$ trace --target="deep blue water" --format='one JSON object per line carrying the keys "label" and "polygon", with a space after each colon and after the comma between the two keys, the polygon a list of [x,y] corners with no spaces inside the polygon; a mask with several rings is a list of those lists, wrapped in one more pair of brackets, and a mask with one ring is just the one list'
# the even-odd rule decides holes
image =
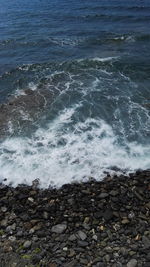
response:
{"label": "deep blue water", "polygon": [[[0,0],[0,103],[6,105],[5,110],[1,109],[0,126],[1,143],[0,148],[0,157],[1,179],[7,178],[8,183],[16,184],[22,182],[30,183],[34,178],[40,178],[42,186],[47,186],[51,183],[57,185],[74,180],[81,180],[91,176],[100,179],[108,172],[117,169],[123,172],[128,172],[140,168],[150,168],[150,151],[149,147],[150,133],[150,0],[125,1],[117,0],[68,1],[64,0],[25,0]],[[10,98],[16,103],[13,107],[8,105]],[[41,98],[44,104],[34,105]],[[26,98],[26,90],[31,90]],[[32,98],[31,91],[35,94]]]}

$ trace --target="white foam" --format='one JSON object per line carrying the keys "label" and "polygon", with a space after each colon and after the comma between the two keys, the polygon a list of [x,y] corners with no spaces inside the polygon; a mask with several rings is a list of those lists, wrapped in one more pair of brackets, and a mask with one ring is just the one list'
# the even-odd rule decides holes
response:
{"label": "white foam", "polygon": [[[89,61],[94,61],[103,62],[107,62],[120,58],[117,56],[113,56],[115,57],[102,57],[104,58],[98,57],[88,58]],[[85,59],[79,59],[76,61],[81,62],[85,61]]]}
{"label": "white foam", "polygon": [[21,183],[31,184],[34,179],[39,178],[42,187],[44,188],[49,186],[50,184],[58,187],[75,180],[78,181],[85,180],[89,177],[94,177],[99,180],[103,178],[105,171],[110,171],[110,166],[115,166],[123,170],[134,170],[140,168],[147,169],[150,165],[150,149],[134,142],[135,143],[128,143],[124,146],[120,146],[116,137],[113,132],[112,128],[102,120],[88,118],[83,122],[72,123],[72,119],[74,114],[80,105],[76,105],[72,108],[64,109],[64,111],[52,122],[47,125],[46,129],[40,128],[35,132],[32,138],[14,138],[6,139],[0,146],[0,159],[1,179],[7,178],[7,184],[11,183],[14,186]]}

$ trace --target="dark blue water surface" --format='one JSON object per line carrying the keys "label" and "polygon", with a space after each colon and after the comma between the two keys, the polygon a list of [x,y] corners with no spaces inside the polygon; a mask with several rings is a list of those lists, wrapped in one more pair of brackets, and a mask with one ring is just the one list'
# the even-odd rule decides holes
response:
{"label": "dark blue water surface", "polygon": [[[25,0],[0,0],[0,103],[6,105],[4,110],[1,107],[0,128],[2,139],[0,154],[0,163],[2,178],[8,178],[9,183],[14,181],[10,174],[14,172],[14,180],[20,183],[20,173],[22,173],[22,182],[29,181],[29,177],[40,178],[44,187],[52,181],[55,185],[65,183],[60,178],[62,171],[69,177],[67,181],[93,175],[99,177],[107,170],[116,168],[124,170],[131,170],[150,167],[150,153],[149,149],[150,131],[150,21],[150,0],[132,0],[128,1],[114,0],[78,0],[74,1],[68,0]],[[40,99],[39,94],[44,104],[36,104]],[[39,162],[41,157],[43,157],[43,166]],[[9,104],[10,96],[14,104]],[[33,145],[32,150],[29,145],[30,141]],[[40,150],[37,141],[38,139],[40,144]],[[43,172],[45,176],[42,181]],[[20,151],[20,146],[24,147]]]}

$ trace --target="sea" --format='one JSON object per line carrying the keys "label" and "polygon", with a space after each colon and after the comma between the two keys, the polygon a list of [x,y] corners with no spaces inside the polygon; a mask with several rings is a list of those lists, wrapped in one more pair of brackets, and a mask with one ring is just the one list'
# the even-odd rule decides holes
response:
{"label": "sea", "polygon": [[150,0],[36,0],[0,0],[0,7],[0,182],[13,186],[20,184],[32,184],[33,180],[38,179],[41,188],[60,187],[64,184],[75,182],[86,181],[92,178],[100,181],[107,175],[126,175],[137,170],[150,168]]}

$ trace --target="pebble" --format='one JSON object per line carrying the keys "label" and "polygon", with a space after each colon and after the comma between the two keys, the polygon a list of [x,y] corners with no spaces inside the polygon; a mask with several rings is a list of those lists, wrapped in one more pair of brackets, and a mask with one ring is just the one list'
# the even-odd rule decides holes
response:
{"label": "pebble", "polygon": [[89,246],[88,245],[88,242],[79,240],[78,242],[78,246],[85,247]]}
{"label": "pebble", "polygon": [[99,196],[100,199],[103,199],[109,196],[109,194],[107,193],[101,193]]}
{"label": "pebble", "polygon": [[125,218],[120,222],[123,224],[128,224],[130,221],[126,218]]}
{"label": "pebble", "polygon": [[[149,213],[149,193],[148,186],[150,183],[150,171],[144,171],[142,176],[137,176],[133,174],[134,179],[123,176],[114,178],[109,177],[101,182],[94,182],[94,181],[77,184],[66,185],[59,189],[54,189],[42,190],[37,188],[32,195],[33,188],[28,186],[20,186],[14,189],[7,187],[0,189],[0,202],[1,206],[0,229],[0,258],[4,258],[8,263],[3,266],[11,266],[9,259],[17,263],[17,266],[30,266],[34,265],[50,267],[81,267],[85,266],[90,267],[98,267],[102,266],[115,267],[136,267],[149,266],[150,258],[150,229],[148,213]],[[142,197],[142,201],[132,190],[132,186]],[[30,197],[34,198],[34,201],[29,200]]]}
{"label": "pebble", "polygon": [[8,239],[13,242],[16,241],[16,237],[14,236],[10,236]]}
{"label": "pebble", "polygon": [[60,234],[64,232],[67,228],[67,225],[65,224],[56,224],[58,225],[54,225],[51,229],[52,232],[55,233]]}
{"label": "pebble", "polygon": [[5,207],[1,207],[1,211],[5,213],[7,211],[7,207],[3,206]]}
{"label": "pebble", "polygon": [[82,231],[80,229],[77,233],[77,235],[80,239],[84,241],[85,239],[86,241],[87,235]]}
{"label": "pebble", "polygon": [[75,235],[73,234],[69,236],[68,240],[71,241],[75,241],[77,239]]}
{"label": "pebble", "polygon": [[26,248],[30,248],[32,243],[32,242],[28,240],[24,242],[23,247]]}
{"label": "pebble", "polygon": [[107,208],[103,215],[104,219],[106,220],[104,221],[108,221],[112,219],[113,217],[113,212],[111,208],[108,209]]}
{"label": "pebble", "polygon": [[142,239],[143,244],[145,249],[149,249],[150,247],[150,239],[145,236],[143,236]]}
{"label": "pebble", "polygon": [[138,262],[137,261],[136,259],[132,259],[127,263],[127,267],[136,267]]}

